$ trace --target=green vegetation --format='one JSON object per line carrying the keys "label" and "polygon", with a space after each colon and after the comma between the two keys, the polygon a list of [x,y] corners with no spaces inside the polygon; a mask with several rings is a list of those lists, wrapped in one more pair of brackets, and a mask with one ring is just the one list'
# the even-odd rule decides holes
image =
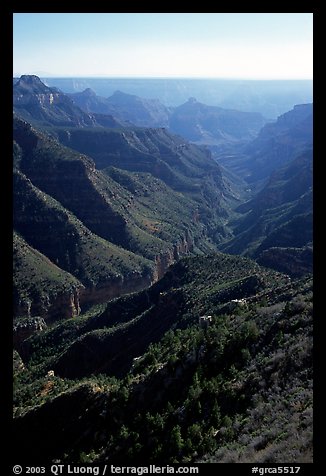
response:
{"label": "green vegetation", "polygon": [[198,316],[214,312],[218,314],[225,312],[230,300],[253,296],[259,293],[277,293],[279,286],[287,284],[287,279],[282,275],[262,268],[250,260],[228,255],[218,254],[213,256],[183,259],[171,268],[160,281],[148,290],[109,302],[104,310],[91,319],[79,318],[70,323],[62,323],[52,329],[47,330],[44,336],[52,358],[48,363],[42,353],[38,356],[39,336],[32,337],[24,344],[28,346],[28,358],[43,363],[43,369],[55,369],[62,375],[70,377],[81,377],[102,371],[112,375],[124,375],[131,368],[132,360],[143,353],[151,343],[158,342],[169,328],[183,328],[198,322]]}
{"label": "green vegetation", "polygon": [[[69,273],[64,271],[54,264],[43,255],[31,247],[16,233],[14,233],[13,240],[13,265],[15,272],[13,279],[14,305],[16,306],[15,315],[25,314],[39,315],[50,311],[50,307],[52,302],[61,297],[72,294],[83,287],[81,283]],[[62,308],[60,304],[56,310],[52,310],[51,314],[56,313],[60,315]],[[37,309],[30,309],[36,305],[40,306]]]}
{"label": "green vegetation", "polygon": [[[112,117],[86,114],[61,92],[47,88],[36,76],[25,76],[15,83],[14,109],[35,124],[42,124],[43,133],[14,115],[13,163],[14,167],[14,347],[13,358],[14,384],[14,411],[13,430],[17,458],[39,464],[105,462],[125,464],[215,462],[300,463],[312,461],[312,153],[308,149],[276,172],[254,198],[234,209],[241,197],[243,185],[239,179],[234,193],[209,152],[163,130],[124,126]],[[310,139],[310,105],[302,105],[266,128],[256,144],[266,147],[277,135],[276,146],[267,157],[283,163],[304,150]],[[201,118],[202,105],[190,100],[184,108],[196,109]],[[265,174],[267,170],[255,170],[255,161],[266,160],[253,154],[252,173]],[[222,249],[255,257],[258,261],[217,251]],[[236,161],[247,167],[246,159],[236,156]],[[238,131],[241,137],[247,126],[243,123]]]}
{"label": "green vegetation", "polygon": [[[95,308],[86,315],[57,325],[25,340],[25,368],[15,367],[15,435],[24,455],[43,455],[43,459],[74,462],[107,460],[117,463],[140,464],[145,461],[159,463],[206,461],[231,462],[279,462],[285,460],[298,463],[311,461],[311,407],[312,403],[311,368],[312,285],[310,279],[290,282],[279,274],[265,270],[249,260],[220,254],[214,256],[180,260],[164,278],[147,291],[118,299],[101,308]],[[240,282],[253,273],[261,277],[259,289],[238,287]],[[218,294],[229,272],[228,296]],[[201,325],[198,319],[203,313],[212,315],[208,325]],[[229,306],[230,300],[246,297],[245,305]],[[78,363],[78,375],[73,350],[75,346]],[[66,378],[73,368],[74,378]],[[54,369],[54,377],[47,373]]]}
{"label": "green vegetation", "polygon": [[[231,192],[225,187],[220,170],[208,151],[188,143],[181,137],[172,135],[164,129],[107,129],[86,128],[80,129],[72,128],[68,130],[60,128],[52,128],[51,133],[60,140],[63,144],[90,156],[94,161],[97,168],[102,169],[113,167],[140,174],[146,173],[165,183],[169,189],[168,193],[171,197],[172,191],[179,193],[174,196],[175,208],[181,197],[186,206],[186,210],[191,209],[191,217],[197,212],[201,223],[207,227],[207,234],[217,243],[228,234],[223,224],[227,215],[225,202],[231,199]],[[121,172],[109,173],[113,177],[121,177]],[[147,195],[150,199],[152,187],[148,187]],[[183,216],[178,209],[178,217]],[[221,230],[216,234],[217,228]],[[196,222],[192,225],[196,228]],[[164,212],[162,218],[166,217]]]}
{"label": "green vegetation", "polygon": [[306,247],[298,248],[289,247],[285,248],[279,247],[271,247],[261,253],[257,260],[259,264],[269,267],[296,277],[303,276],[313,272],[313,246],[308,244]]}
{"label": "green vegetation", "polygon": [[[191,145],[180,149],[182,139],[173,137],[162,130],[152,130],[123,131],[106,129],[68,130],[64,129],[72,140],[75,134],[87,137],[86,144],[98,141],[102,148],[102,137],[119,150],[121,143],[125,144],[128,153],[139,165],[139,170],[123,170],[110,166],[99,172],[90,158],[64,146],[44,132],[39,131],[15,116],[14,123],[14,228],[31,249],[38,251],[64,272],[69,273],[86,288],[76,308],[111,298],[118,295],[143,288],[162,275],[169,265],[188,252],[206,253],[216,251],[217,243],[227,235],[219,207],[222,183],[218,167],[207,153]],[[25,301],[31,301],[28,314],[55,318],[47,314],[53,304],[50,292],[48,307],[42,304],[42,286],[36,283],[36,293],[26,292],[26,286],[16,278],[15,305],[18,309],[22,294]],[[156,162],[171,171],[173,176],[165,175],[159,167],[156,176],[141,170],[141,163],[137,158],[139,154],[147,160],[150,172]],[[176,184],[179,179],[185,182],[180,191]],[[70,309],[65,308],[63,315],[72,315]]]}
{"label": "green vegetation", "polygon": [[[123,279],[137,275],[142,276],[147,274],[151,268],[151,263],[143,258],[104,240],[91,232],[71,213],[63,207],[53,198],[37,189],[22,173],[18,172],[14,174],[15,199],[14,203],[15,221],[15,228],[26,240],[32,247],[38,250],[50,260],[45,262],[49,268],[54,267],[53,263],[74,276],[84,285],[88,287],[96,286],[104,282],[110,281],[117,284]],[[20,262],[15,261],[18,275],[20,272]],[[17,286],[22,285],[17,277]]]}

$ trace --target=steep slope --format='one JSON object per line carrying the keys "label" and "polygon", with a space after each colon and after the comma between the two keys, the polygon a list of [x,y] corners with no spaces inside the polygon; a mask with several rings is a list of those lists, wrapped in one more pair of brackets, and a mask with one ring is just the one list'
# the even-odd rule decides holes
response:
{"label": "steep slope", "polygon": [[251,210],[257,213],[261,210],[272,208],[297,200],[312,189],[313,181],[313,153],[312,148],[308,148],[302,153],[298,154],[294,160],[272,173],[266,186],[251,200],[239,206],[238,211],[245,213]]}
{"label": "steep slope", "polygon": [[[115,128],[97,127],[80,127],[80,114],[85,114],[64,93],[58,92],[61,104],[70,104],[72,108],[70,119],[71,124],[63,121],[61,127],[52,127],[56,122],[49,119],[48,131],[66,145],[92,157],[96,164],[97,169],[112,166],[135,172],[147,172],[164,181],[175,190],[183,192],[190,192],[196,200],[204,205],[203,216],[209,213],[208,208],[218,207],[222,196],[227,194],[232,195],[229,188],[223,182],[220,170],[208,152],[186,142],[182,138],[169,134],[165,129]],[[39,121],[38,110],[51,115],[55,106],[55,101],[51,99],[55,92],[46,86],[35,76],[23,76],[14,84],[14,104],[16,99],[28,102],[28,98],[32,97],[32,103],[36,102],[38,106],[37,111],[31,110],[28,116],[34,120]],[[119,93],[120,103],[126,102],[123,95]],[[225,214],[224,206],[220,206],[218,211]],[[93,121],[92,126],[98,124]],[[46,103],[43,107],[42,101]]]}
{"label": "steep slope", "polygon": [[[57,354],[47,363],[58,375],[73,378],[80,378],[90,374],[104,372],[110,375],[123,376],[131,367],[134,358],[144,353],[150,344],[156,342],[171,328],[185,327],[198,322],[198,315],[227,308],[226,304],[233,299],[249,297],[287,282],[287,278],[274,272],[262,269],[254,262],[241,258],[219,254],[207,257],[192,258],[174,265],[156,285],[140,294],[131,296],[119,301],[108,304],[106,310],[90,321],[82,321],[68,334],[63,326],[64,337],[58,328],[49,332],[48,337],[56,350],[56,345],[65,346],[65,351]],[[210,279],[206,283],[207,275]]]}
{"label": "steep slope", "polygon": [[[85,113],[88,118],[92,115],[83,112],[67,95],[47,87],[35,76],[23,76],[14,84],[14,105],[22,101],[22,109],[13,107],[19,115],[25,114],[24,104],[34,103],[38,106],[29,110],[27,117],[35,124],[45,129],[64,144],[92,157],[98,169],[113,166],[134,172],[147,172],[164,181],[168,186],[194,200],[199,204],[198,211],[214,234],[226,234],[220,221],[213,216],[212,211],[216,208],[220,216],[225,216],[230,204],[228,200],[234,201],[236,193],[232,191],[233,185],[223,179],[220,169],[211,157],[208,151],[187,143],[184,139],[170,134],[165,129],[144,129],[132,127],[122,127],[122,123],[103,120],[108,116],[92,116],[91,124],[85,118]],[[117,92],[113,97],[112,101],[124,110],[133,110],[136,115],[142,110],[147,108],[152,118],[158,113],[155,109],[160,108],[156,103]],[[40,122],[42,114],[48,116],[48,122]],[[54,93],[58,94],[58,105],[52,97]],[[66,117],[66,105],[69,110],[69,121]],[[61,119],[57,121],[52,118],[53,113]],[[92,92],[87,91],[86,97],[93,97]],[[139,105],[134,107],[134,103]]]}
{"label": "steep slope", "polygon": [[228,234],[223,224],[227,216],[230,203],[234,198],[233,190],[223,179],[220,168],[212,158],[209,152],[185,141],[182,137],[172,135],[163,129],[106,130],[76,129],[62,130],[57,128],[55,132],[61,143],[90,156],[100,170],[111,166],[131,172],[142,173],[148,173],[162,181],[171,189],[187,198],[188,202],[193,208],[194,221],[201,222],[207,229],[207,234],[217,243]]}
{"label": "steep slope", "polygon": [[80,109],[68,96],[56,88],[48,88],[36,75],[24,75],[13,85],[13,104],[15,112],[27,121],[32,122],[39,126],[59,125],[64,126],[92,127],[96,126],[115,127],[120,127],[122,124],[111,116],[89,114]]}
{"label": "steep slope", "polygon": [[[26,176],[19,171],[14,173],[14,227],[33,249],[33,255],[37,254],[37,250],[48,258],[47,274],[55,268],[58,279],[64,288],[67,274],[75,276],[74,283],[79,282],[80,288],[72,297],[69,289],[65,294],[67,300],[62,302],[62,308],[56,308],[56,317],[72,317],[79,314],[81,305],[104,301],[122,293],[149,285],[154,275],[153,263],[147,260],[102,239],[88,229],[70,212],[54,199],[34,186]],[[51,308],[54,304],[51,288],[45,288],[43,284],[39,282],[41,276],[35,273],[30,276],[30,290],[25,296],[24,289],[24,281],[20,280],[21,276],[19,262],[14,262],[14,280],[17,284],[17,293],[15,305],[26,310],[26,315],[41,315],[46,317],[53,318]],[[47,302],[47,306],[42,306],[43,301]],[[73,301],[73,307],[69,303],[69,299]],[[23,293],[24,299],[19,299]],[[62,269],[57,270],[57,266]]]}
{"label": "steep slope", "polygon": [[[218,254],[213,256],[184,259],[172,267],[167,275],[146,292],[119,299],[94,313],[59,325],[26,340],[24,363],[16,372],[14,435],[20,458],[76,463],[86,461],[139,464],[143,461],[159,464],[196,461],[281,463],[285,461],[299,463],[312,461],[312,374],[311,370],[312,284],[310,279],[292,282],[286,276],[264,269],[248,259]],[[76,381],[63,378],[63,374],[80,372],[79,377],[93,371],[117,375],[125,374],[124,378],[109,377],[103,374]],[[80,357],[81,366],[73,365],[75,355]],[[54,368],[54,376],[47,375],[47,371]],[[143,333],[139,332],[143,320]]]}
{"label": "steep slope", "polygon": [[132,172],[148,173],[161,180],[176,192],[180,192],[196,202],[201,219],[207,226],[215,226],[216,218],[226,216],[227,201],[233,198],[232,190],[224,181],[219,167],[212,158],[208,150],[202,149],[187,142],[182,137],[171,135],[166,129],[102,130],[81,129],[77,130],[60,130],[55,131],[61,143],[90,156],[95,162],[97,167],[101,169],[112,166]]}
{"label": "steep slope", "polygon": [[253,186],[268,179],[269,175],[291,161],[307,149],[312,147],[313,139],[313,104],[301,104],[295,106],[292,110],[278,117],[276,122],[265,125],[257,137],[242,150],[240,154],[221,156],[218,158],[218,162],[230,168]]}
{"label": "steep slope", "polygon": [[49,260],[46,256],[32,248],[21,236],[14,232],[13,243],[13,264],[14,274],[13,278],[14,310],[14,315],[19,316],[28,316],[35,315],[39,316],[46,315],[54,320],[60,317],[73,317],[79,314],[78,299],[77,297],[84,287],[71,273],[66,272]]}
{"label": "steep slope", "polygon": [[[189,192],[174,191],[163,181],[145,172],[131,172],[111,167],[101,171],[97,170],[93,161],[88,157],[65,147],[46,134],[38,131],[22,120],[14,118],[14,152],[15,180],[14,185],[15,215],[15,227],[31,247],[39,251],[64,270],[74,275],[87,288],[79,302],[96,302],[144,287],[163,275],[168,266],[181,256],[190,252],[207,252],[215,250],[218,242],[228,234],[223,224],[221,197],[219,169],[206,155],[194,148],[197,155],[192,154],[186,162],[186,155],[179,160],[185,162],[185,169],[190,175],[192,167],[198,174],[197,183],[178,172],[177,177],[184,182]],[[203,169],[204,164],[210,164],[213,173]],[[154,160],[161,161],[158,151]]]}
{"label": "steep slope", "polygon": [[108,114],[113,116],[124,122],[128,121],[135,125],[143,127],[168,127],[170,114],[169,109],[164,106],[158,99],[149,99],[141,98],[137,96],[124,93],[120,91],[115,91],[113,95],[107,98],[97,96],[95,92],[89,88],[80,93],[74,93],[69,95],[80,108],[89,113],[95,113]]}
{"label": "steep slope", "polygon": [[[172,168],[168,168],[167,160],[172,162],[173,156],[164,157],[161,161],[159,151],[147,157],[150,162],[146,167],[136,163],[133,168],[143,172],[153,170],[154,175],[161,176],[170,185],[170,174],[166,177],[155,169],[155,162],[171,172],[173,182],[178,180],[177,185],[189,191],[192,196],[176,193],[157,179],[151,180],[150,175],[131,175],[126,172],[113,174],[108,169],[105,174],[97,170],[92,160],[69,149],[63,147],[57,142],[47,136],[32,129],[21,121],[15,121],[14,137],[23,149],[24,154],[20,161],[20,168],[39,188],[52,195],[75,214],[90,229],[104,238],[122,246],[130,246],[131,237],[138,233],[137,226],[133,226],[133,220],[140,220],[139,214],[141,209],[145,212],[150,206],[152,195],[159,192],[162,196],[166,193],[167,202],[175,200],[173,217],[162,212],[159,229],[167,232],[165,225],[170,228],[170,239],[177,244],[176,236],[187,230],[184,224],[188,222],[188,231],[194,236],[201,236],[204,229],[221,223],[218,206],[223,192],[219,168],[212,160],[200,151],[194,150],[197,155],[192,154],[186,163],[186,156],[179,157],[179,169],[175,174]],[[148,238],[153,243],[153,250],[146,253],[153,257],[164,244],[156,237],[159,232],[155,226],[149,228],[144,215],[142,227],[143,233],[150,234]],[[166,205],[162,200],[152,197],[158,208],[157,218]],[[188,179],[187,174],[181,175],[183,160],[185,164],[184,170],[190,175],[193,169],[198,175]],[[147,187],[136,187],[140,177],[147,182]],[[147,210],[147,217],[152,217],[155,211]],[[143,136],[138,137],[138,142],[141,147],[140,138],[146,140],[146,131]],[[126,165],[127,160],[124,155],[121,166]],[[138,217],[132,215],[138,210]],[[175,145],[169,135],[168,140]],[[178,233],[178,223],[182,223]],[[119,150],[120,141],[115,150]],[[171,222],[176,226],[171,229]],[[91,135],[97,136],[94,130]],[[152,131],[155,139],[156,132]],[[118,135],[119,142],[122,137]],[[137,200],[142,202],[137,205]],[[186,217],[185,222],[181,217]]]}
{"label": "steep slope", "polygon": [[[312,161],[313,157],[312,150],[308,150],[279,170],[272,174],[268,183],[252,200],[238,207],[238,211],[244,215],[234,222],[234,239],[222,245],[224,250],[234,253],[242,253],[252,256],[258,257],[260,253],[265,251],[269,248],[279,247],[283,248],[304,247],[312,241],[313,224],[312,219]],[[283,258],[286,259],[286,253],[283,253]]]}

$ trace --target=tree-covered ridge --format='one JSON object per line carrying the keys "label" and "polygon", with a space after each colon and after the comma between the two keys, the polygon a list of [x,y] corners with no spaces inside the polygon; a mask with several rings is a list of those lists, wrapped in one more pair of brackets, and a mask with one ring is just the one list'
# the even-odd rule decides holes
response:
{"label": "tree-covered ridge", "polygon": [[[312,403],[311,374],[311,338],[312,288],[310,279],[291,282],[280,274],[266,271],[249,260],[222,255],[208,258],[184,259],[171,269],[171,274],[152,287],[149,291],[118,299],[86,315],[44,331],[26,341],[25,371],[17,364],[15,401],[16,407],[15,432],[24,451],[32,458],[36,451],[46,459],[74,462],[93,461],[127,462],[131,464],[206,461],[229,462],[282,462],[311,462],[311,407]],[[105,376],[105,367],[99,367],[100,374],[84,376],[72,380],[63,376],[71,362],[55,367],[56,356],[63,362],[70,342],[81,343],[78,353],[81,368],[115,344],[115,335],[119,335],[120,346],[105,362],[130,354],[134,357],[122,376],[120,364]],[[228,301],[218,300],[212,290],[225,280],[228,270],[238,299],[245,297],[245,301],[232,301],[234,295],[229,294]],[[264,285],[252,294],[246,290],[239,294],[238,281],[249,273],[260,273]],[[141,321],[146,322],[146,311],[151,315],[143,329],[144,334],[156,326],[156,335],[151,335],[145,347],[132,350],[144,337],[137,327]],[[161,322],[169,323],[164,330],[155,323],[156,314]],[[30,439],[24,437],[31,424],[34,430]],[[199,320],[203,313],[212,317],[207,320]],[[54,377],[46,376],[49,369],[54,369]],[[43,428],[51,426],[52,431],[47,434]],[[191,288],[191,274],[195,282]]]}
{"label": "tree-covered ridge", "polygon": [[[143,353],[151,343],[158,342],[169,328],[184,328],[198,321],[198,316],[212,312],[221,313],[228,309],[232,300],[245,298],[254,298],[261,293],[271,293],[281,285],[288,283],[288,278],[281,274],[262,268],[253,261],[228,255],[218,254],[181,260],[171,268],[160,281],[149,289],[108,303],[103,311],[90,320],[81,319],[69,324],[61,324],[53,329],[49,329],[44,337],[52,349],[51,358],[48,362],[43,355],[34,354],[34,339],[22,344],[30,360],[36,358],[41,363],[44,370],[53,368],[62,376],[82,377],[90,374],[104,371],[111,375],[124,375],[132,366],[132,359]],[[36,347],[40,337],[35,336]]]}

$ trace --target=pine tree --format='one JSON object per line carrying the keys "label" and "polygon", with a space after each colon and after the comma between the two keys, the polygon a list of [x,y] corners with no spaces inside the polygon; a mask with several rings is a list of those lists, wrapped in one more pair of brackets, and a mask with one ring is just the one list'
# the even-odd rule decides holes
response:
{"label": "pine tree", "polygon": [[180,425],[177,425],[172,428],[170,439],[171,449],[172,454],[178,455],[180,454],[182,450],[184,445],[184,441],[181,434],[181,430]]}

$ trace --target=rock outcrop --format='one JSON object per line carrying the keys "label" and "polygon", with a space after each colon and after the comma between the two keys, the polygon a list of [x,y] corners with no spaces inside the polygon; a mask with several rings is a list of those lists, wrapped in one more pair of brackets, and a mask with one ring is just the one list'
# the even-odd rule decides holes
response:
{"label": "rock outcrop", "polygon": [[51,125],[81,127],[97,127],[101,126],[110,127],[118,127],[122,125],[119,121],[115,120],[111,115],[104,115],[90,114],[81,110],[73,100],[57,88],[51,88],[47,86],[35,75],[22,75],[18,81],[14,84],[13,91],[13,105],[16,112],[27,120],[46,126]]}
{"label": "rock outcrop", "polygon": [[21,349],[21,344],[28,338],[35,333],[40,332],[47,328],[44,318],[37,316],[39,317],[32,317],[19,320],[14,323],[13,330],[13,344],[15,349],[19,352]]}
{"label": "rock outcrop", "polygon": [[[208,151],[171,134],[163,128],[156,129],[128,128],[113,129],[81,127],[80,118],[84,117],[71,100],[58,90],[49,88],[36,77],[21,77],[14,85],[14,103],[17,114],[26,111],[33,120],[33,126],[15,114],[14,121],[14,224],[16,239],[14,302],[16,317],[42,316],[48,322],[78,316],[87,306],[146,288],[162,277],[170,265],[195,249],[201,252],[215,251],[223,233],[228,212],[224,204],[228,193],[220,169]],[[35,120],[45,120],[54,125],[51,114],[55,114],[60,123],[65,104],[73,121],[68,126],[47,128],[51,135],[35,127]]]}

